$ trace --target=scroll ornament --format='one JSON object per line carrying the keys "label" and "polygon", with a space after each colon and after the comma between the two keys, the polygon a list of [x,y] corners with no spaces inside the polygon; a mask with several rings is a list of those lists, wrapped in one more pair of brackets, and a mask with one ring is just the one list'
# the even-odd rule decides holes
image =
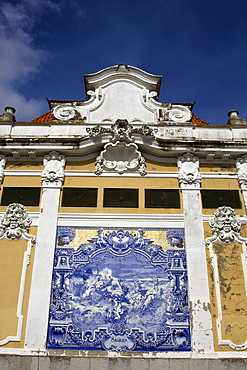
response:
{"label": "scroll ornament", "polygon": [[61,121],[76,120],[82,120],[81,114],[79,112],[76,107],[68,104],[62,104],[64,105],[60,105],[54,108],[52,114],[53,112],[54,119],[63,120]]}
{"label": "scroll ornament", "polygon": [[190,121],[192,116],[191,112],[188,108],[181,105],[172,105],[171,108],[162,109],[162,115],[161,120],[164,121],[171,121],[179,123],[184,123]]}

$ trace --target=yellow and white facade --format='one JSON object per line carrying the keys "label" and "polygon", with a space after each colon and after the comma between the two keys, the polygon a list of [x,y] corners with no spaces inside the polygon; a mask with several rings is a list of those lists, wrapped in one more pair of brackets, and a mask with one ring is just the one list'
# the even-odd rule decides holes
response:
{"label": "yellow and white facade", "polygon": [[[101,357],[165,359],[169,358],[202,359],[246,358],[247,348],[247,216],[247,127],[236,111],[230,111],[228,125],[212,126],[192,114],[193,103],[163,103],[158,101],[161,76],[152,75],[134,67],[121,64],[85,76],[87,101],[49,101],[51,111],[30,122],[19,122],[14,119],[14,110],[8,107],[0,119],[0,175],[1,181],[0,266],[0,351],[2,355]],[[105,341],[101,352],[81,345],[65,345],[65,337],[70,327],[66,323],[67,317],[56,321],[62,327],[58,330],[51,318],[51,293],[61,277],[65,280],[59,288],[69,292],[72,265],[67,263],[67,271],[60,269],[56,254],[61,248],[60,257],[70,253],[77,257],[81,245],[99,243],[100,230],[104,230],[103,239],[120,229],[142,240],[149,240],[146,245],[159,245],[162,254],[172,249],[175,256],[181,256],[181,246],[168,238],[169,230],[183,230],[186,259],[181,275],[170,265],[166,278],[166,290],[174,291],[172,276],[176,276],[180,290],[186,281],[189,327],[174,325],[175,314],[166,301],[164,293],[159,293],[167,310],[172,347],[154,350],[143,347],[137,351],[133,347],[114,346]],[[152,298],[148,290],[142,291],[143,306],[152,300],[146,310],[158,310],[154,287]],[[73,238],[61,244],[57,235],[71,229],[75,230]],[[124,341],[126,337],[108,332],[108,339]],[[114,234],[120,253],[124,253],[119,234]],[[120,299],[112,296],[116,312],[120,309]],[[85,313],[86,301],[80,303],[81,316]],[[92,277],[83,277],[85,286],[87,283]],[[49,336],[56,338],[48,344]],[[162,279],[157,271],[157,281]],[[82,336],[87,332],[81,328]],[[144,234],[137,234],[140,228]],[[153,267],[155,259],[150,260]]]}

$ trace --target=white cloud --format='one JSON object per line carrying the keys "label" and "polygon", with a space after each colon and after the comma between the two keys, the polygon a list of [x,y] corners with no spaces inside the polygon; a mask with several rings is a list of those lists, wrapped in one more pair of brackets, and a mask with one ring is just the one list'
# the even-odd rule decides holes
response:
{"label": "white cloud", "polygon": [[49,52],[40,48],[35,45],[31,32],[39,15],[39,18],[43,12],[49,10],[59,12],[63,2],[57,3],[50,0],[21,0],[15,4],[4,1],[0,6],[0,100],[2,110],[6,105],[14,106],[17,111],[16,115],[18,121],[29,120],[33,118],[40,113],[45,104],[39,100],[32,99],[28,101],[20,92],[22,84],[27,83],[34,74],[39,72],[42,66],[49,60],[50,56]]}

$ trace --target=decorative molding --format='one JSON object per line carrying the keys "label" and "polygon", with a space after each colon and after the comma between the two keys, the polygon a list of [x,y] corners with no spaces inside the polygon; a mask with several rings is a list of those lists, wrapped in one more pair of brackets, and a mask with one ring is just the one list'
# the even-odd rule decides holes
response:
{"label": "decorative molding", "polygon": [[7,208],[5,213],[0,221],[0,239],[6,238],[6,239],[14,241],[24,238],[26,240],[32,240],[32,244],[36,240],[28,234],[32,220],[28,215],[25,206],[19,203],[11,203]]}
{"label": "decorative molding", "polygon": [[102,134],[107,133],[111,134],[112,136],[113,137],[109,140],[113,143],[116,143],[118,141],[123,141],[127,143],[134,142],[134,140],[132,136],[134,134],[138,134],[146,137],[153,138],[154,136],[153,129],[146,125],[141,126],[143,127],[137,128],[133,128],[133,126],[129,124],[127,120],[123,119],[118,119],[112,126],[111,124],[111,128],[107,128],[100,126],[102,125],[97,125],[91,128],[86,128],[87,134],[88,132],[89,137],[95,137]]}
{"label": "decorative molding", "polygon": [[161,114],[160,121],[171,121],[181,123],[185,123],[191,120],[192,115],[190,110],[186,107],[181,105],[171,105],[171,107],[167,108],[161,110]]}
{"label": "decorative molding", "polygon": [[181,189],[200,189],[201,179],[201,175],[199,172],[199,162],[198,158],[190,153],[187,153],[182,156],[178,157],[178,161],[177,163],[179,172],[178,176],[179,182]]}
{"label": "decorative molding", "polygon": [[134,128],[129,124],[127,120],[122,120],[118,119],[109,129],[98,125],[92,128],[88,128],[86,129],[90,137],[95,137],[101,134],[108,133],[112,135],[110,142],[106,144],[100,154],[96,159],[95,163],[96,167],[95,174],[100,175],[105,171],[116,172],[122,174],[128,171],[138,171],[141,176],[146,176],[146,165],[145,160],[134,141],[133,134],[137,134],[148,137],[153,137],[153,130],[146,125],[144,125],[140,128]]}
{"label": "decorative molding", "polygon": [[146,167],[145,158],[141,154],[139,150],[137,145],[133,143],[128,143],[117,141],[118,142],[106,144],[100,154],[96,159],[96,166],[95,175],[101,175],[105,171],[114,171],[120,174],[129,171],[138,171],[141,176],[146,176]]}
{"label": "decorative molding", "polygon": [[241,244],[242,246],[241,260],[245,284],[245,290],[247,290],[247,238],[243,238],[240,234],[240,229],[241,225],[235,213],[234,209],[228,206],[222,206],[217,209],[209,223],[212,229],[213,236],[205,239],[206,245],[209,249],[211,264],[214,270],[214,280],[216,295],[218,315],[216,322],[217,326],[218,342],[219,345],[227,345],[231,348],[237,351],[241,351],[247,349],[247,339],[244,344],[239,345],[232,342],[231,340],[222,338],[222,322],[223,318],[222,307],[225,305],[221,302],[222,296],[220,281],[221,281],[219,271],[217,251],[215,254],[216,247],[213,243],[221,243],[227,245],[229,245],[236,242]]}
{"label": "decorative molding", "polygon": [[21,155],[19,150],[12,150],[11,152],[14,158],[20,158]]}
{"label": "decorative molding", "polygon": [[238,172],[238,179],[240,186],[242,190],[247,190],[247,154],[244,155],[236,159],[236,165]]}
{"label": "decorative molding", "polygon": [[48,187],[61,187],[63,183],[64,179],[64,178],[65,156],[56,151],[53,151],[48,154],[44,156],[43,165],[44,165],[44,169],[42,172],[41,177],[43,185],[43,186]]}
{"label": "decorative molding", "polygon": [[24,295],[24,291],[26,279],[26,275],[27,267],[30,263],[31,249],[36,241],[35,236],[28,234],[29,229],[32,222],[31,218],[27,215],[26,208],[22,204],[16,203],[11,203],[7,208],[5,213],[2,218],[0,222],[0,239],[5,238],[12,241],[17,241],[22,238],[27,241],[27,248],[23,256],[23,261],[20,284],[16,316],[18,320],[17,326],[16,335],[7,336],[6,338],[0,341],[0,346],[4,345],[11,341],[21,341],[21,336],[23,321],[22,308]]}

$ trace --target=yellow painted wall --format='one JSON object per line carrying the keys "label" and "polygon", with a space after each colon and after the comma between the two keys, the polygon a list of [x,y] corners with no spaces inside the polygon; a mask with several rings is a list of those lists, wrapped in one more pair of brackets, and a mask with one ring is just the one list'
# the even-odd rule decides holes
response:
{"label": "yellow painted wall", "polygon": [[[18,299],[19,295],[21,275],[22,271],[24,253],[27,249],[27,241],[23,239],[16,241],[10,241],[6,239],[2,239],[0,242],[0,256],[1,254],[0,263],[0,340],[4,339],[8,336],[14,336],[17,332],[17,315],[16,317]],[[35,249],[33,245],[31,252],[30,263],[27,267],[23,303],[22,307],[23,323],[21,341],[19,342],[12,341],[1,347],[14,348],[24,348],[24,339],[28,309],[29,298],[32,273]],[[37,231],[37,227],[31,227],[29,234],[36,236]]]}
{"label": "yellow painted wall", "polygon": [[146,171],[149,172],[156,172],[154,171],[161,172],[178,172],[177,164],[175,163],[162,163],[149,160],[146,160]]}
{"label": "yellow painted wall", "polygon": [[95,171],[95,159],[89,159],[91,160],[83,161],[79,160],[74,162],[68,161],[66,163],[65,170],[68,171]]}
{"label": "yellow painted wall", "polygon": [[1,187],[5,186],[6,187],[41,187],[41,180],[40,176],[31,176],[33,177],[25,176],[16,176],[12,175],[14,176],[5,176],[4,179],[3,183]]}
{"label": "yellow painted wall", "polygon": [[[222,311],[221,334],[223,340],[230,340],[236,345],[241,345],[247,340],[247,299],[241,253],[242,255],[243,252],[241,243],[223,244],[218,242],[214,244],[214,252],[217,256],[217,261],[219,277],[220,291],[220,299]],[[215,272],[213,266],[212,266],[208,248],[206,246],[206,251],[208,271],[210,298],[210,309],[212,317],[214,343],[215,351],[235,351],[227,345],[218,345],[217,324],[218,312],[216,296],[215,281]],[[205,237],[212,237],[211,229],[208,223],[205,226]],[[242,228],[241,236],[247,237],[247,225],[243,225]]]}
{"label": "yellow painted wall", "polygon": [[222,164],[210,164],[200,163],[200,172],[229,172],[236,173],[237,171],[236,166],[233,164],[226,164],[228,163]]}
{"label": "yellow painted wall", "polygon": [[239,184],[237,179],[222,179],[218,178],[220,179],[202,179],[201,189],[215,189],[234,190],[239,190]]}
{"label": "yellow painted wall", "polygon": [[6,170],[14,170],[12,171],[19,170],[17,171],[25,170],[42,171],[43,169],[43,162],[41,161],[21,161],[21,159],[17,161],[10,161],[8,160],[5,167]]}
{"label": "yellow painted wall", "polygon": [[[65,168],[66,171],[95,171],[95,159],[89,159],[91,160],[84,161],[80,160],[73,162],[67,160]],[[176,172],[178,171],[176,163],[162,163],[154,161],[147,159],[146,162],[146,171],[149,172],[156,172],[154,171],[161,172]]]}

